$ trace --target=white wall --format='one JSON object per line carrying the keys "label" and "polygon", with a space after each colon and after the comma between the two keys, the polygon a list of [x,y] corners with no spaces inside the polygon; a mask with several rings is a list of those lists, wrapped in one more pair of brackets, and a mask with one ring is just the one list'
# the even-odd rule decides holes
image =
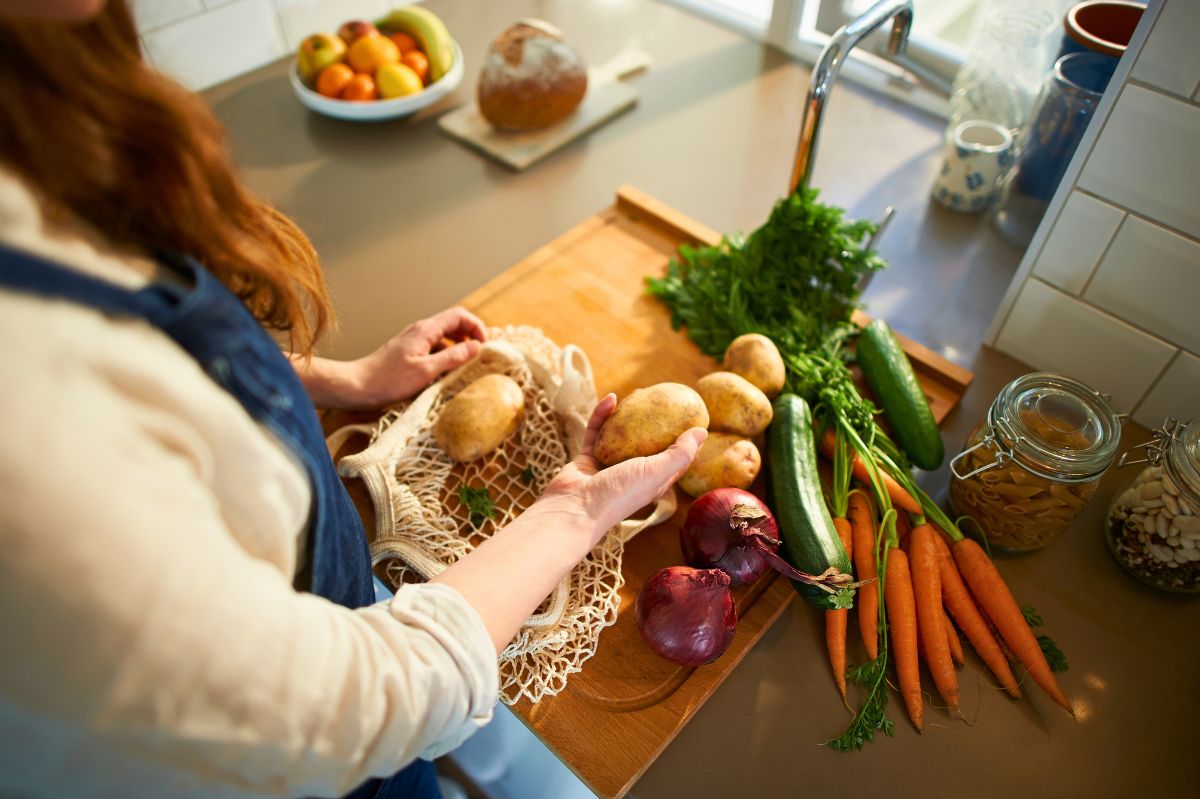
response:
{"label": "white wall", "polygon": [[1185,419],[1200,415],[1200,44],[1200,3],[1195,0],[1152,1],[1130,46],[1130,62],[1122,62],[1022,262],[990,330],[988,343],[1038,369],[1066,373],[1112,395],[1115,405],[1143,425],[1158,426],[1167,415]]}
{"label": "white wall", "polygon": [[155,66],[193,90],[201,90],[294,52],[300,41],[309,34],[321,31],[333,33],[342,22],[353,19],[375,20],[392,7],[409,4],[412,0],[130,0],[144,52]]}

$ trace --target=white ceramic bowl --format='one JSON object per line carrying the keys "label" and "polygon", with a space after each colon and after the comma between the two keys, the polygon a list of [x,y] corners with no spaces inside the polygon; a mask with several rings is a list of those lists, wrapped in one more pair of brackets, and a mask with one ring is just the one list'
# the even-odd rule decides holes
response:
{"label": "white ceramic bowl", "polygon": [[457,42],[454,42],[455,56],[451,70],[439,80],[431,84],[418,94],[397,98],[369,101],[348,101],[326,97],[307,87],[300,77],[294,61],[289,70],[289,77],[294,93],[301,103],[317,113],[340,119],[354,121],[373,121],[402,118],[430,106],[450,93],[461,83],[464,73],[463,53]]}

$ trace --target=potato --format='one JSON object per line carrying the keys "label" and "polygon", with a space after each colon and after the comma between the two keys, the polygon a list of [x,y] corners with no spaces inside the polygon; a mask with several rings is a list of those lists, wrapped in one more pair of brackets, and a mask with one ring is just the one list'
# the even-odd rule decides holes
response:
{"label": "potato", "polygon": [[744,378],[732,372],[714,372],[700,379],[697,384],[697,389],[710,415],[710,430],[733,433],[745,437],[753,437],[766,429],[772,418],[773,413],[770,401],[761,390]]}
{"label": "potato", "polygon": [[610,465],[635,457],[652,455],[667,449],[680,434],[693,427],[708,427],[709,414],[699,394],[690,387],[677,383],[666,382],[635,390],[620,401],[615,409],[601,427],[594,445],[594,455],[601,464]]}
{"label": "potato", "polygon": [[691,496],[698,497],[712,489],[724,487],[749,488],[761,468],[761,455],[751,440],[729,433],[711,432],[699,450],[696,459],[678,482],[679,486]]}
{"label": "potato", "polygon": [[453,459],[460,462],[472,461],[491,453],[516,430],[524,416],[524,395],[520,387],[514,380],[503,374],[489,374],[472,382],[444,405],[432,429],[433,436],[438,445]]}
{"label": "potato", "polygon": [[771,400],[781,392],[785,382],[786,372],[782,357],[773,342],[765,336],[751,333],[739,336],[732,341],[725,352],[723,363],[724,368],[741,376],[757,387]]}

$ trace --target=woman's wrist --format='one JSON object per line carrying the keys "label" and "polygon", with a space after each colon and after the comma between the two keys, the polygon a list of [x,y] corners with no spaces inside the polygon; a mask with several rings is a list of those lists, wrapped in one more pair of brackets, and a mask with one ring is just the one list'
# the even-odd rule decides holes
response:
{"label": "woman's wrist", "polygon": [[361,359],[354,361],[338,361],[316,357],[305,359],[295,356],[290,357],[298,376],[316,407],[345,410],[360,410],[375,407],[366,378],[369,373]]}

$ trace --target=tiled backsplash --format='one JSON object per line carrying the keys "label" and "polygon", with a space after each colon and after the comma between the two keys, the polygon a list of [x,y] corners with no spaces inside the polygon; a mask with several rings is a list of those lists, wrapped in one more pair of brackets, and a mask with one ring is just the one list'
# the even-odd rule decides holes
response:
{"label": "tiled backsplash", "polygon": [[1190,0],[1152,2],[1130,47],[1137,60],[1118,70],[1108,97],[1089,129],[993,323],[988,339],[993,345],[1036,368],[1072,375],[1113,397],[1114,404],[1146,426],[1158,426],[1167,415],[1185,419],[1200,415],[1200,178],[1200,3]]}
{"label": "tiled backsplash", "polygon": [[307,35],[320,31],[334,32],[342,22],[352,19],[377,19],[392,7],[409,4],[412,0],[131,0],[144,52],[155,66],[190,88],[200,90],[277,59],[293,51]]}

